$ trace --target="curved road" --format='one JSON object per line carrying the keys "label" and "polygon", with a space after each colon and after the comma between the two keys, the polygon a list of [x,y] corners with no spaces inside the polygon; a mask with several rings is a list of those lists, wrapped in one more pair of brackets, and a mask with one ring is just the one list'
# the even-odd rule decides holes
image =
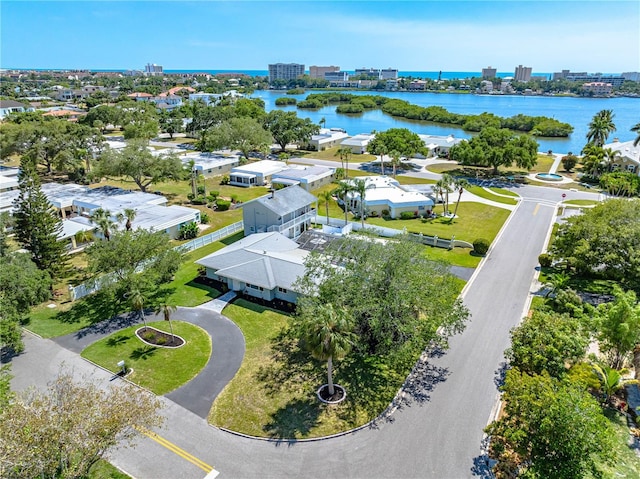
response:
{"label": "curved road", "polygon": [[[527,307],[538,255],[543,249],[562,191],[552,188],[520,186],[515,189],[523,199],[513,213],[481,266],[464,291],[464,301],[473,315],[465,331],[450,340],[450,349],[441,355],[428,358],[412,379],[406,399],[389,420],[344,436],[312,442],[270,442],[241,437],[209,426],[200,416],[165,398],[167,423],[159,433],[169,441],[219,471],[222,477],[239,478],[280,478],[340,476],[354,478],[421,478],[456,479],[487,476],[481,449],[482,431],[489,419],[496,400],[504,350],[508,345],[508,330],[519,322]],[[114,452],[112,462],[135,477],[142,479],[204,478],[208,469],[183,458],[145,436],[135,450],[125,449]],[[27,353],[13,360],[14,386],[19,389],[31,384],[40,384],[55,371],[54,366],[63,360],[78,369],[108,379],[108,374],[93,368],[74,354],[49,341],[27,336]],[[598,199],[595,194],[564,191],[570,199]]]}

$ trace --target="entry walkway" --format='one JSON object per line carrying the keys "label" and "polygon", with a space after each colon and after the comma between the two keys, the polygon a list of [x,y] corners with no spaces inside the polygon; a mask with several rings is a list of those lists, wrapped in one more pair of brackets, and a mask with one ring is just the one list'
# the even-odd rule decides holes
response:
{"label": "entry walkway", "polygon": [[219,297],[215,299],[205,303],[198,306],[198,308],[202,308],[207,309],[213,311],[217,313],[221,313],[228,303],[235,299],[237,295],[234,291],[228,291],[228,292]]}

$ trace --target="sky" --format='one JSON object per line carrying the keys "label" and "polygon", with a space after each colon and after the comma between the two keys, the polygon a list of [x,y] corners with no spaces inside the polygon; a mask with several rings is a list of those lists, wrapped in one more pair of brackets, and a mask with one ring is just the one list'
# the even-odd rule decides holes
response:
{"label": "sky", "polygon": [[56,1],[0,0],[0,68],[85,69],[143,69],[146,63],[156,63],[168,70],[266,70],[269,63],[304,63],[307,69],[311,65],[336,65],[349,72],[361,67],[396,68],[402,71],[446,71],[477,72],[490,65],[502,72],[512,72],[518,64],[532,67],[534,73],[549,73],[562,70],[613,73],[640,71],[640,2],[636,0],[614,1],[489,1],[425,0],[403,1],[220,1]]}

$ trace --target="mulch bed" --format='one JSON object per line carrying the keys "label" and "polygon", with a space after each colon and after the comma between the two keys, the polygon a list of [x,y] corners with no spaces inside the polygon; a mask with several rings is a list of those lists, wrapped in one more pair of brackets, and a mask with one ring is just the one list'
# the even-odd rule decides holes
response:
{"label": "mulch bed", "polygon": [[158,330],[154,328],[144,327],[136,331],[136,335],[145,342],[156,346],[165,347],[179,347],[184,344],[184,340],[177,336],[173,336],[169,333]]}
{"label": "mulch bed", "polygon": [[324,386],[323,388],[319,390],[319,396],[325,401],[331,402],[335,402],[340,400],[344,397],[345,393],[344,389],[338,386],[334,386],[335,391],[333,395],[330,395],[328,386]]}

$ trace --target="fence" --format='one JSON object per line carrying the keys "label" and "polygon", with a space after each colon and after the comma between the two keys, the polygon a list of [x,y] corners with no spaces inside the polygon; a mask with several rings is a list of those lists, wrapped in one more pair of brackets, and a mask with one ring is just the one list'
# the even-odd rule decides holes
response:
{"label": "fence", "polygon": [[[243,221],[239,221],[209,234],[192,240],[174,248],[184,254],[224,238],[244,229]],[[94,282],[81,284],[74,287],[69,285],[70,296],[72,301],[79,299],[101,289],[103,286],[107,285],[113,281],[113,274],[106,274]]]}

